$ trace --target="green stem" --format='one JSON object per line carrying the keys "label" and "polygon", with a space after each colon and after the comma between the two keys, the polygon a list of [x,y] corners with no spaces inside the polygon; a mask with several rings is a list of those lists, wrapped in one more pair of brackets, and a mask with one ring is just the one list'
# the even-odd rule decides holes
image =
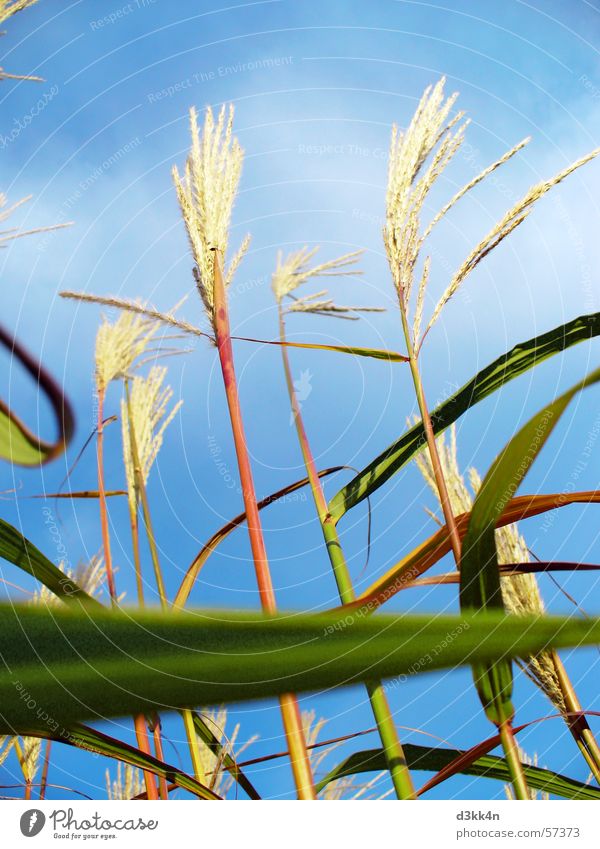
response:
{"label": "green stem", "polygon": [[[329,512],[325,496],[305,428],[293,381],[287,348],[282,344],[281,351],[288,392],[299,442],[319,520],[336,583],[341,604],[346,604],[355,600],[356,596],[336,526]],[[379,683],[367,687],[373,713],[377,726],[395,791],[398,799],[416,799],[414,787],[384,689]],[[286,342],[285,323],[282,308],[279,304],[279,321],[280,341]]]}
{"label": "green stem", "polygon": [[508,766],[511,777],[511,781],[515,795],[516,800],[528,801],[531,798],[529,794],[522,763],[520,759],[519,751],[513,734],[512,727],[509,721],[504,721],[499,728],[499,732]]}
{"label": "green stem", "polygon": [[[418,353],[415,352],[411,337],[407,314],[404,304],[404,293],[400,291],[399,296],[402,325],[417,402],[420,412],[437,489],[442,510],[448,531],[456,566],[460,570],[462,551],[462,545],[439,455],[434,431],[426,400],[418,362]],[[523,769],[513,737],[511,725],[506,720],[500,727],[501,740],[510,767],[513,786],[516,799],[528,798],[526,781]]]}
{"label": "green stem", "polygon": [[[598,744],[585,716],[581,715],[577,717],[567,716],[565,718],[571,732],[597,783],[600,784],[600,751]],[[582,707],[564,666],[557,652],[552,649],[551,654],[567,713],[577,713],[581,711]]]}
{"label": "green stem", "polygon": [[101,531],[103,544],[103,553],[109,593],[113,605],[117,605],[117,597],[112,564],[107,502],[104,477],[104,461],[103,457],[104,439],[104,422],[103,418],[104,410],[105,388],[98,388],[97,433],[97,465],[98,487]]}
{"label": "green stem", "polygon": [[[245,437],[233,357],[227,301],[219,252],[214,250],[214,328],[237,458],[249,536],[261,605],[264,613],[275,613],[276,601],[265,547],[250,461]],[[298,798],[305,800],[315,799],[314,782],[298,705],[295,695],[287,694],[280,697],[280,706]]]}
{"label": "green stem", "polygon": [[201,784],[206,785],[206,776],[200,754],[199,743],[195,728],[193,711],[189,710],[183,710],[182,715],[192,763],[194,778]]}

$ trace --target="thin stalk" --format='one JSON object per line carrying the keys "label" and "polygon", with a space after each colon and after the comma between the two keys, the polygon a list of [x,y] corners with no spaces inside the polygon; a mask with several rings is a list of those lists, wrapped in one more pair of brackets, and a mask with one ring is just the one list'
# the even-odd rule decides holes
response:
{"label": "thin stalk", "polygon": [[138,601],[139,606],[143,609],[144,605],[143,582],[142,575],[140,549],[139,536],[139,519],[137,510],[130,505],[129,511],[130,515],[130,522],[134,563]]}
{"label": "thin stalk", "polygon": [[[337,587],[341,603],[346,604],[355,600],[356,596],[336,526],[328,510],[327,503],[305,428],[293,381],[287,348],[282,344],[281,352],[289,397],[300,446],[318,516]],[[415,799],[416,795],[410,774],[384,689],[380,684],[366,686],[395,791],[398,799]],[[280,305],[279,310],[279,321],[280,341],[286,342],[284,315]]]}
{"label": "thin stalk", "polygon": [[98,388],[97,433],[97,467],[100,519],[104,559],[108,588],[112,604],[117,605],[117,597],[112,563],[107,503],[104,476],[104,421],[103,417],[105,394],[105,388]]}
{"label": "thin stalk", "polygon": [[192,710],[183,710],[182,714],[192,765],[194,778],[200,783],[206,785],[206,775],[200,754],[198,738],[195,729],[193,714]]}
{"label": "thin stalk", "polygon": [[25,756],[25,751],[19,742],[19,737],[15,738],[14,746],[25,783],[24,786],[24,800],[31,800],[32,786],[32,778],[30,777]]}
{"label": "thin stalk", "polygon": [[44,800],[47,787],[47,781],[49,768],[51,747],[52,740],[46,740],[44,759],[41,778],[39,796],[39,800]]}
{"label": "thin stalk", "polygon": [[[400,310],[402,325],[416,397],[424,429],[434,477],[457,568],[460,570],[462,551],[462,543],[453,511],[438,451],[433,427],[426,400],[418,362],[418,354],[413,347],[406,309],[404,305],[404,293],[400,291]],[[499,728],[502,743],[509,766],[516,799],[528,799],[527,784],[517,748],[512,735],[512,728],[506,720]]]}
{"label": "thin stalk", "polygon": [[[249,537],[262,609],[266,613],[275,613],[276,601],[264,541],[255,492],[252,471],[245,436],[234,365],[227,301],[219,252],[214,250],[214,323],[216,339],[231,423],[240,476]],[[308,800],[317,799],[299,710],[295,696],[288,694],[280,697],[280,707],[290,755],[292,769],[299,799]]]}
{"label": "thin stalk", "polygon": [[[155,753],[157,758],[164,763],[164,755],[162,743],[162,736],[160,718],[157,714],[153,719],[152,726],[152,732],[153,736]],[[159,795],[161,800],[168,800],[168,787],[166,779],[164,776],[159,776]]]}
{"label": "thin stalk", "polygon": [[141,504],[144,524],[154,570],[158,593],[163,610],[167,609],[168,603],[158,554],[158,550],[153,530],[147,493],[134,430],[133,420],[131,413],[129,383],[125,380],[126,403],[128,412],[131,453],[135,481],[136,495]]}
{"label": "thin stalk", "polygon": [[530,800],[527,784],[525,778],[518,748],[513,734],[512,727],[509,721],[505,721],[499,727],[499,733],[511,777],[511,781],[516,799],[526,801]]}
{"label": "thin stalk", "polygon": [[[600,751],[598,744],[585,716],[583,714],[577,717],[567,716],[565,718],[573,736],[597,783],[600,784]],[[564,702],[568,714],[582,712],[582,707],[564,666],[557,652],[552,649],[551,653]]]}
{"label": "thin stalk", "polygon": [[[144,714],[139,714],[134,717],[134,725],[138,747],[142,752],[148,755],[152,754],[149,741],[146,720]],[[158,794],[155,776],[151,771],[144,770],[144,777],[147,795],[148,800],[158,800]]]}

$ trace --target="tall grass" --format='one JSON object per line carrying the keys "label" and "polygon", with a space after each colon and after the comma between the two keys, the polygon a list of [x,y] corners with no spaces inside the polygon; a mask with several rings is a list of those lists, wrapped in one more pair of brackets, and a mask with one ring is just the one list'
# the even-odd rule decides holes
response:
{"label": "tall grass", "polygon": [[[114,315],[102,318],[96,338],[94,373],[97,401],[95,430],[97,490],[56,494],[97,500],[101,552],[75,573],[54,564],[16,528],[0,523],[0,555],[41,582],[29,605],[7,609],[0,632],[0,651],[36,687],[31,651],[47,651],[47,677],[35,692],[40,706],[52,691],[58,715],[55,730],[37,726],[6,686],[0,721],[0,765],[15,761],[22,776],[22,797],[46,796],[56,745],[70,745],[105,755],[117,762],[106,778],[108,797],[168,800],[175,790],[213,801],[237,793],[262,798],[247,769],[280,758],[288,759],[297,799],[395,797],[407,801],[458,773],[489,776],[510,783],[508,797],[523,800],[548,792],[572,798],[600,798],[600,750],[557,648],[600,634],[600,623],[570,623],[548,617],[519,520],[572,503],[599,502],[598,492],[538,495],[519,500],[515,493],[554,425],[541,427],[548,416],[557,420],[573,396],[600,379],[596,372],[542,410],[504,447],[483,481],[471,469],[468,487],[459,465],[455,429],[448,443],[440,432],[481,399],[541,360],[600,332],[599,315],[586,316],[528,342],[474,377],[471,388],[432,411],[426,393],[420,353],[448,303],[479,264],[528,218],[540,198],[597,155],[598,149],[529,189],[479,242],[451,276],[427,317],[433,251],[428,248],[438,225],[469,192],[518,154],[529,140],[519,142],[450,197],[436,214],[425,220],[431,190],[461,148],[468,124],[442,79],[425,91],[405,131],[392,127],[383,240],[397,302],[402,352],[345,346],[289,342],[286,321],[304,315],[353,321],[378,307],[340,305],[324,288],[306,292],[305,285],[332,277],[340,290],[346,277],[360,273],[361,250],[316,262],[317,247],[278,254],[272,280],[280,336],[267,344],[279,349],[292,417],[307,476],[258,501],[244,423],[253,409],[241,410],[227,291],[249,247],[248,235],[230,257],[230,229],[245,156],[233,130],[234,108],[207,109],[201,124],[194,108],[190,113],[190,150],[183,169],[171,171],[193,264],[193,277],[206,320],[202,329],[175,314],[135,300],[64,291],[62,296],[110,308]],[[155,361],[162,355],[160,331],[209,339],[212,347],[201,356],[218,360],[241,484],[242,505],[231,504],[232,520],[213,533],[172,594],[173,575],[163,571],[148,482],[170,424],[182,406],[167,383],[167,368]],[[325,372],[329,356],[350,355],[386,360],[409,371],[420,417],[401,438],[327,501],[325,478],[348,467],[318,469],[293,379],[292,348],[320,350]],[[397,592],[437,581],[457,584],[461,614],[448,622],[473,633],[432,662],[432,669],[470,664],[483,711],[495,726],[494,736],[466,751],[406,743],[380,677],[406,669],[418,675],[414,660],[440,638],[438,616],[369,619]],[[414,455],[441,509],[440,529],[360,594],[354,587],[338,524],[344,514],[380,487]],[[326,557],[338,590],[339,607],[321,616],[280,617],[260,513],[275,499],[304,486],[310,488]],[[594,780],[587,785],[538,766],[516,744],[512,654],[501,641],[514,622],[517,665],[560,713]],[[248,567],[254,570],[262,617],[230,616],[217,624],[183,614],[201,569],[221,542],[244,523],[248,534]],[[228,736],[226,707],[205,708],[207,693],[256,697],[261,664],[269,694],[278,699],[287,749],[240,762],[239,725]],[[49,446],[29,430],[4,403],[0,409],[0,455],[11,463],[34,466],[52,459],[72,436],[67,400],[30,356],[4,332],[0,338],[52,399],[62,438]],[[296,693],[351,681],[365,684],[376,725],[320,742],[324,721],[300,712]],[[130,603],[118,585],[111,540],[111,503],[120,495],[127,500],[136,599]],[[134,746],[74,721],[87,718],[76,688],[81,685],[107,714],[133,714]],[[120,418],[123,490],[108,490],[105,479],[105,427]],[[167,763],[163,728],[165,704],[178,712],[188,746],[182,768]],[[377,732],[380,748],[354,752],[332,767],[338,746]],[[123,644],[148,668],[130,693],[122,686],[136,670],[131,660],[116,661],[113,652]],[[181,639],[191,678],[178,674],[182,657],[164,652],[163,641]],[[31,645],[10,638],[15,615],[30,624]],[[30,0],[0,1],[0,22],[31,4]],[[421,577],[448,554],[454,559],[454,573]],[[86,671],[74,676],[78,641],[86,648]],[[100,684],[95,676],[106,659],[115,678]],[[11,228],[0,233],[0,243],[47,228],[24,232]],[[0,194],[0,222],[16,209]],[[419,769],[435,773],[420,790],[415,779]],[[536,426],[544,431],[532,447],[525,444]],[[377,773],[360,787],[353,776],[365,772]],[[107,639],[90,644],[89,627]],[[503,758],[488,754],[501,744]],[[59,606],[74,607],[64,619]],[[114,406],[111,386],[121,396]]]}

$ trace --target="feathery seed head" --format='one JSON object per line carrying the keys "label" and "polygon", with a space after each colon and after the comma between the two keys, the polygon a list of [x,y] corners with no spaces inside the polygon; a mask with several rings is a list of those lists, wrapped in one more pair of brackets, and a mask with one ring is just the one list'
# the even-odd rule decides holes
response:
{"label": "feathery seed head", "polygon": [[373,311],[381,311],[377,308],[346,306],[336,305],[325,290],[298,298],[292,294],[299,286],[310,280],[322,277],[347,276],[362,274],[355,266],[363,251],[356,251],[310,267],[310,261],[317,254],[318,246],[312,249],[304,248],[289,254],[284,258],[282,252],[278,252],[276,269],[272,276],[272,288],[277,301],[280,305],[287,296],[294,301],[288,308],[287,312],[308,312],[321,315],[336,315],[347,318],[349,313]]}
{"label": "feathery seed head", "polygon": [[182,401],[177,402],[169,412],[167,408],[174,392],[163,384],[167,371],[164,367],[155,366],[150,369],[147,377],[137,376],[132,379],[129,395],[129,407],[125,398],[121,402],[121,415],[124,462],[130,507],[135,511],[137,504],[137,492],[131,440],[133,434],[143,480],[146,484],[152,466],[161,448],[165,431],[182,405]]}
{"label": "feathery seed head", "polygon": [[32,5],[38,1],[36,0],[0,0],[0,23],[2,23],[10,17],[20,11]]}
{"label": "feathery seed head", "polygon": [[116,379],[129,376],[136,360],[145,350],[156,332],[158,325],[144,316],[128,311],[123,311],[112,324],[104,317],[97,333],[95,353],[97,390],[103,392],[110,382]]}
{"label": "feathery seed head", "polygon": [[[213,285],[214,251],[218,250],[224,261],[226,257],[232,212],[241,174],[243,151],[233,133],[234,108],[230,105],[228,111],[223,105],[216,121],[210,108],[206,109],[203,130],[199,131],[196,109],[190,109],[190,126],[192,145],[182,176],[175,165],[172,172],[178,199],[195,263],[195,276],[198,288],[212,325],[213,322]],[[226,284],[230,282],[250,243],[247,236],[224,274]]]}
{"label": "feathery seed head", "polygon": [[443,308],[474,268],[515,229],[527,218],[534,204],[554,186],[600,153],[600,148],[583,157],[550,179],[537,184],[494,226],[469,255],[453,276],[438,302],[422,336],[421,325],[429,273],[429,256],[419,263],[424,245],[435,226],[454,206],[465,195],[494,171],[506,163],[529,142],[529,138],[524,139],[479,173],[451,197],[425,228],[421,227],[422,212],[428,195],[434,183],[454,157],[462,142],[468,121],[461,122],[463,112],[448,120],[457,95],[444,99],[444,79],[427,88],[406,131],[401,132],[393,125],[390,149],[386,203],[386,222],[383,235],[387,255],[402,311],[408,316],[414,281],[418,278],[418,291],[412,333],[412,346],[418,352],[425,337],[439,316]]}
{"label": "feathery seed head", "polygon": [[[469,469],[468,474],[471,490],[467,487],[458,463],[455,424],[450,427],[450,442],[446,441],[444,434],[440,434],[436,440],[443,473],[447,484],[452,509],[455,516],[472,510],[473,500],[481,485],[481,478],[474,468]],[[518,574],[501,577],[502,596],[507,612],[516,615],[543,616],[545,609],[535,574]],[[525,658],[520,664],[527,675],[549,698],[559,711],[564,712],[565,704],[552,654],[547,651]],[[530,555],[526,542],[515,523],[497,529],[495,533],[498,562],[502,564],[530,562]],[[429,454],[424,450],[415,458],[417,465],[429,487],[440,501]]]}
{"label": "feathery seed head", "polygon": [[[416,266],[423,240],[420,231],[421,212],[428,194],[435,181],[452,159],[462,142],[467,122],[462,123],[454,130],[464,115],[460,112],[448,122],[448,116],[458,95],[444,98],[445,79],[443,77],[435,86],[427,88],[406,131],[402,133],[397,126],[393,125],[389,157],[386,203],[386,223],[384,229],[384,241],[391,270],[402,308],[407,309],[414,278]],[[431,156],[431,161],[423,172],[423,167]]]}
{"label": "feathery seed head", "polygon": [[140,770],[128,764],[123,764],[117,760],[116,778],[112,779],[108,768],[105,773],[106,779],[107,795],[109,800],[122,801],[129,800],[144,792],[144,781]]}

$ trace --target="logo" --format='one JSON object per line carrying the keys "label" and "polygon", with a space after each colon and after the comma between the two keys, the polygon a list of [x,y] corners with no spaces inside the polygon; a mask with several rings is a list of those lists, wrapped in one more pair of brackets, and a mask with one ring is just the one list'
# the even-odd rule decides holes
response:
{"label": "logo", "polygon": [[21,815],[20,824],[20,828],[23,835],[27,837],[33,837],[39,834],[42,830],[45,824],[46,819],[44,813],[38,809],[30,809]]}

